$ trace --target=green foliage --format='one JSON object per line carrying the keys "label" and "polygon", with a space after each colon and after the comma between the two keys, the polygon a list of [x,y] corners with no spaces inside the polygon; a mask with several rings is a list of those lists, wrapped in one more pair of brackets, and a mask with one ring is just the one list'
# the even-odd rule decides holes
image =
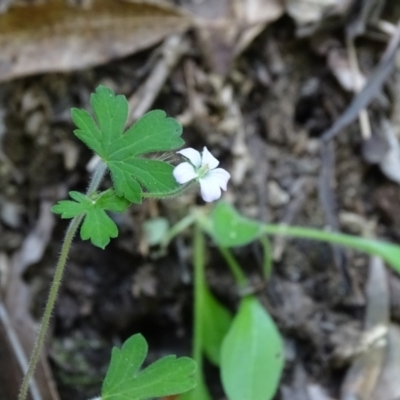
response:
{"label": "green foliage", "polygon": [[280,334],[271,318],[255,297],[249,296],[242,300],[239,310],[223,343],[221,357],[221,376],[224,389],[230,400],[268,400],[272,399],[277,389],[284,364],[283,345]]}
{"label": "green foliage", "polygon": [[220,356],[222,343],[232,323],[232,315],[212,294],[206,286],[204,286],[204,292],[202,312],[202,319],[203,325],[202,329],[203,335],[203,345],[204,351],[209,360],[216,365],[220,365]]}
{"label": "green foliage", "polygon": [[74,201],[67,200],[59,201],[52,209],[53,213],[61,214],[62,218],[67,219],[79,216],[84,216],[84,220],[80,232],[82,240],[90,239],[93,244],[104,249],[109,242],[111,238],[115,238],[118,234],[118,230],[116,225],[106,213],[105,210],[120,213],[124,212],[130,203],[126,199],[117,196],[113,190],[111,189],[99,194],[94,194],[91,198],[79,192],[71,191],[69,194]]}
{"label": "green foliage", "polygon": [[146,240],[149,246],[153,246],[161,244],[164,238],[169,230],[169,223],[167,219],[162,217],[158,217],[147,220],[143,224],[143,228]]}
{"label": "green foliage", "polygon": [[146,341],[142,335],[136,334],[128,339],[123,345],[121,349],[114,347],[112,351],[111,362],[102,387],[102,400],[138,400],[156,397],[168,396],[185,392],[191,389],[196,385],[192,376],[196,369],[196,365],[194,361],[189,358],[184,357],[178,358],[174,356],[167,356],[155,362],[146,368],[140,371],[142,365],[147,354],[148,348]]}
{"label": "green foliage", "polygon": [[179,184],[175,180],[172,173],[174,167],[166,162],[140,157],[146,154],[158,151],[169,151],[179,148],[185,142],[181,139],[182,127],[174,118],[167,118],[165,112],[158,110],[152,111],[146,114],[124,133],[124,128],[128,115],[128,104],[126,98],[120,95],[116,96],[111,90],[103,86],[99,86],[95,93],[91,95],[91,104],[97,121],[85,110],[72,109],[72,119],[78,128],[74,132],[76,136],[101,157],[110,170],[116,193],[134,203],[140,203],[142,199],[142,192],[141,185],[150,192],[160,197],[179,188]]}
{"label": "green foliage", "polygon": [[212,398],[203,379],[202,375],[200,379],[196,383],[196,387],[189,391],[179,396],[179,400],[212,400]]}
{"label": "green foliage", "polygon": [[263,228],[261,224],[250,219],[242,217],[233,207],[222,201],[219,201],[215,207],[211,216],[210,234],[218,244],[224,247],[232,247],[245,245],[250,243],[259,237],[263,232]]}
{"label": "green foliage", "polygon": [[296,227],[284,225],[265,224],[257,221],[242,217],[234,208],[226,203],[221,201],[216,205],[211,216],[211,221],[207,224],[203,224],[209,233],[219,245],[229,247],[241,246],[249,243],[265,234],[270,234],[322,241],[341,245],[373,255],[377,255],[381,257],[388,263],[400,274],[400,246],[385,242],[376,240],[362,238],[345,234],[324,231],[319,229],[315,229],[303,227]]}

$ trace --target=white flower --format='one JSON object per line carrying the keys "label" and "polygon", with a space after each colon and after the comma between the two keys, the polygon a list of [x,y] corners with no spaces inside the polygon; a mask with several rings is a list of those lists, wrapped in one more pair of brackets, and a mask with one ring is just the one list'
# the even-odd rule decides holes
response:
{"label": "white flower", "polygon": [[230,174],[225,170],[221,168],[215,168],[219,165],[219,161],[204,146],[202,154],[192,148],[183,149],[177,152],[185,157],[190,162],[184,162],[175,167],[173,174],[177,182],[181,184],[184,184],[194,179],[198,180],[200,184],[202,198],[207,202],[211,202],[220,198],[221,196],[221,189],[225,191],[227,188],[227,183],[230,178]]}

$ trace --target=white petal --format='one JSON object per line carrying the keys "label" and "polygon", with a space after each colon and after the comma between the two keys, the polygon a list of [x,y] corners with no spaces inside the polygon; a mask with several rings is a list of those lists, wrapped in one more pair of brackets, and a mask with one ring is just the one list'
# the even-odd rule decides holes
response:
{"label": "white petal", "polygon": [[188,162],[184,162],[175,167],[173,171],[173,175],[176,181],[181,184],[187,183],[193,179],[197,178],[197,175],[195,171],[193,166],[189,163]]}
{"label": "white petal", "polygon": [[219,161],[210,153],[206,147],[203,148],[202,157],[201,166],[208,165],[209,169],[213,169],[217,167],[219,165]]}
{"label": "white petal", "polygon": [[200,153],[196,150],[192,148],[187,148],[179,151],[177,153],[182,155],[189,160],[192,164],[194,166],[197,168],[199,168],[201,164],[201,157]]}
{"label": "white petal", "polygon": [[219,186],[215,181],[215,180],[207,176],[199,180],[201,189],[201,195],[204,201],[209,202],[211,202],[220,198],[221,196],[221,190]]}
{"label": "white petal", "polygon": [[225,169],[221,168],[217,168],[213,170],[212,170],[207,173],[206,178],[211,180],[212,179],[215,184],[225,191],[227,190],[227,183],[229,180],[231,176],[230,175]]}

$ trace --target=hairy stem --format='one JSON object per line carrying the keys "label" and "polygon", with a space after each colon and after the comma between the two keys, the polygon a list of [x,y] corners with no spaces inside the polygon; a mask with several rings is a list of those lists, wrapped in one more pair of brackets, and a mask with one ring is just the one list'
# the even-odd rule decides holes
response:
{"label": "hairy stem", "polygon": [[190,187],[192,186],[194,182],[197,182],[193,180],[189,182],[180,186],[176,189],[170,192],[158,192],[160,193],[152,192],[142,192],[142,197],[145,198],[157,198],[155,199],[169,198],[176,197],[180,195]]}
{"label": "hairy stem", "polygon": [[196,379],[198,385],[203,382],[203,363],[202,359],[203,333],[203,329],[202,318],[204,310],[205,274],[204,267],[205,261],[204,256],[205,250],[204,239],[204,235],[199,225],[200,224],[195,224],[194,241],[194,252],[193,256],[194,274],[194,326],[193,349],[193,358],[197,364]]}
{"label": "hairy stem", "polygon": [[[58,261],[56,267],[48,298],[42,319],[39,332],[30,358],[28,369],[24,377],[19,394],[18,400],[25,400],[28,392],[30,382],[33,376],[35,369],[40,357],[46,336],[51,316],[54,308],[69,252],[73,239],[83,219],[83,214],[72,219],[66,232]],[[88,196],[94,193],[98,188],[103,178],[107,168],[105,164],[101,161],[98,165],[93,175],[87,191]]]}

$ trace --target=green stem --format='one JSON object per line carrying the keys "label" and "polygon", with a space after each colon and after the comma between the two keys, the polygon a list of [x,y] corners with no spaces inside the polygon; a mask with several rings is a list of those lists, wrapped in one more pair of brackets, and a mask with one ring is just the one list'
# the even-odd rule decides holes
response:
{"label": "green stem", "polygon": [[179,221],[174,225],[171,228],[164,237],[161,243],[162,247],[167,247],[173,238],[179,234],[186,229],[195,222],[197,217],[195,213],[190,213],[187,215]]}
{"label": "green stem", "polygon": [[338,244],[368,253],[368,254],[380,256],[400,273],[400,246],[392,244],[387,242],[374,240],[345,234],[330,232],[318,229],[299,227],[295,227],[284,225],[272,225],[268,224],[263,226],[263,232],[269,234],[278,235],[323,241],[330,243]]}
{"label": "green stem", "polygon": [[180,195],[195,183],[196,181],[193,180],[183,185],[172,191],[168,192],[158,192],[160,193],[152,192],[142,192],[142,197],[145,198],[156,198],[154,199],[171,198],[176,197]]}
{"label": "green stem", "polygon": [[[25,400],[26,398],[30,383],[34,373],[35,369],[40,357],[45,340],[50,320],[55,304],[69,252],[73,239],[83,219],[83,214],[72,219],[66,232],[62,246],[60,255],[58,260],[45,309],[42,319],[39,332],[30,358],[28,369],[23,379],[23,380],[17,400]],[[89,196],[97,190],[103,178],[107,168],[103,162],[100,162],[97,167],[92,177],[91,182],[87,191],[87,195]]]}
{"label": "green stem", "polygon": [[234,257],[228,248],[220,246],[218,246],[218,248],[225,260],[228,265],[239,287],[244,287],[248,285],[248,280],[239,264]]}
{"label": "green stem", "polygon": [[204,243],[204,236],[199,226],[195,224],[194,245],[194,318],[194,328],[193,351],[193,357],[197,364],[197,370],[202,372],[202,336],[203,332],[202,325],[202,316],[204,301],[204,285],[205,281],[204,262],[204,252],[205,248]]}
{"label": "green stem", "polygon": [[203,339],[203,329],[202,316],[204,307],[205,275],[204,266],[205,262],[204,255],[205,251],[204,236],[199,224],[195,224],[194,241],[194,252],[193,256],[194,274],[194,324],[193,347],[193,358],[197,364],[196,379],[199,385],[203,383],[203,359],[202,355]]}
{"label": "green stem", "polygon": [[264,277],[267,281],[270,278],[272,270],[272,247],[270,241],[267,236],[263,236],[259,239],[263,248],[264,254],[263,271]]}
{"label": "green stem", "polygon": [[90,181],[86,194],[88,197],[98,190],[99,187],[102,181],[107,170],[107,166],[103,161],[99,161],[93,174]]}

